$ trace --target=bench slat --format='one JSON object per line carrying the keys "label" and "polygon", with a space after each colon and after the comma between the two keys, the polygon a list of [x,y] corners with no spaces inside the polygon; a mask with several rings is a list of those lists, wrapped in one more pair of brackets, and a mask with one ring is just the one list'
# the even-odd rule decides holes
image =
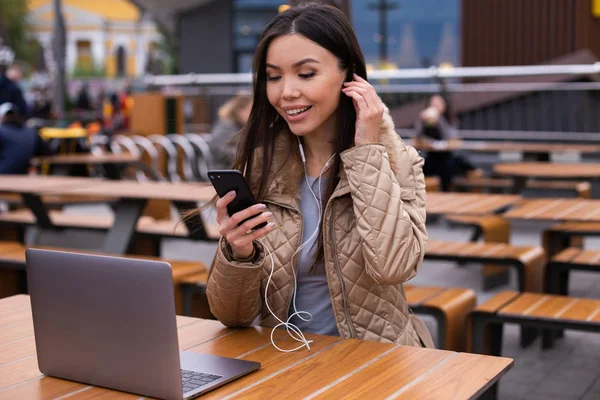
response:
{"label": "bench slat", "polygon": [[582,250],[578,248],[568,248],[558,254],[552,259],[553,261],[562,262],[569,262],[573,260]]}
{"label": "bench slat", "polygon": [[582,321],[583,320],[591,320],[600,310],[600,301],[596,300],[588,299],[577,299],[575,303],[574,303],[561,315],[561,319],[570,320]]}
{"label": "bench slat", "polygon": [[424,302],[424,304],[428,306],[443,309],[450,308],[455,302],[462,303],[467,300],[471,299],[475,300],[475,294],[473,290],[464,288],[449,288]]}
{"label": "bench slat", "polygon": [[539,304],[539,306],[533,308],[528,314],[529,316],[534,317],[553,319],[560,319],[561,315],[573,305],[577,300],[568,297],[562,296],[551,296]]}
{"label": "bench slat", "polygon": [[408,304],[412,307],[420,306],[422,303],[445,290],[445,288],[433,286],[429,287],[416,286],[410,285],[405,285],[404,287]]}
{"label": "bench slat", "polygon": [[598,265],[600,260],[600,252],[598,251],[582,251],[571,261],[574,263],[592,265]]}
{"label": "bench slat", "polygon": [[519,296],[519,292],[513,291],[502,291],[482,304],[478,305],[475,309],[475,311],[480,312],[494,313],[500,309],[504,307],[512,301]]}
{"label": "bench slat", "polygon": [[499,310],[499,314],[506,315],[527,315],[540,306],[551,297],[547,295],[531,293],[524,293],[509,304]]}

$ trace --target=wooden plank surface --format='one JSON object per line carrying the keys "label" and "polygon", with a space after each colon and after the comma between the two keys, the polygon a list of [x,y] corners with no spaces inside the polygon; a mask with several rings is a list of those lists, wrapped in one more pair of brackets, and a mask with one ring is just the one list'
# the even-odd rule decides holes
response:
{"label": "wooden plank surface", "polygon": [[[312,340],[311,351],[303,350],[292,353],[283,353],[274,349],[270,342],[270,328],[256,327],[234,330],[227,328],[217,321],[202,320],[179,316],[177,320],[180,348],[190,351],[258,361],[262,363],[262,369],[206,394],[208,398],[271,398],[279,395],[288,398],[342,397],[363,398],[366,393],[371,398],[382,398],[389,395],[405,398],[431,397],[430,392],[438,390],[439,381],[462,382],[452,391],[453,398],[472,398],[490,385],[512,365],[511,359],[466,354],[326,336],[307,334],[308,339]],[[64,396],[73,399],[138,399],[139,396],[43,376],[38,369],[27,295],[0,300],[0,341],[10,334],[10,340],[0,343],[0,399],[52,399]],[[278,344],[285,349],[293,347],[297,344],[281,329],[275,336]],[[16,324],[4,324],[7,318],[17,315],[26,320]]]}
{"label": "wooden plank surface", "polygon": [[427,193],[426,204],[426,210],[428,214],[454,214],[477,215],[484,215],[496,212],[518,202],[521,198],[516,195],[479,193],[453,193],[436,192],[432,193]]}
{"label": "wooden plank surface", "polygon": [[47,176],[29,175],[25,176],[19,175],[0,175],[0,192],[15,193],[28,193],[45,194],[56,193],[64,189],[78,186],[93,185],[103,181],[101,179],[54,176]]}
{"label": "wooden plank surface", "polygon": [[562,313],[561,318],[563,319],[579,321],[591,321],[600,311],[600,300],[584,299],[576,299],[578,300],[574,303],[566,310]]}
{"label": "wooden plank surface", "polygon": [[498,175],[518,177],[546,178],[569,179],[597,179],[600,175],[600,163],[559,163],[537,162],[529,162],[527,163],[499,163],[494,166],[494,173]]}
{"label": "wooden plank surface", "polygon": [[506,315],[529,315],[535,308],[539,307],[546,301],[548,301],[551,296],[542,294],[524,293],[516,299],[506,306],[502,308],[499,312],[499,314]]}
{"label": "wooden plank surface", "polygon": [[185,183],[157,182],[111,181],[103,181],[93,185],[89,185],[71,188],[59,191],[62,194],[69,195],[102,196],[135,199],[147,199],[177,201],[203,202],[210,201],[215,194],[213,187],[208,184],[196,183],[198,184]]}
{"label": "wooden plank surface", "polygon": [[573,222],[577,223],[586,222],[594,223],[600,222],[600,200],[578,199],[568,199],[523,199],[514,207],[501,215],[505,218],[519,220],[537,220],[556,221]]}
{"label": "wooden plank surface", "polygon": [[437,295],[445,290],[443,287],[431,286],[423,286],[405,285],[404,287],[408,304],[413,307],[420,305],[427,300]]}

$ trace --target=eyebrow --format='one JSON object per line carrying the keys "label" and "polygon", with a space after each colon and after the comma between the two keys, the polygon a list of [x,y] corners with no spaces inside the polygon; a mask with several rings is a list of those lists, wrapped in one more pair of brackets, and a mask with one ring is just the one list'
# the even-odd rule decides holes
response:
{"label": "eyebrow", "polygon": [[[307,63],[318,63],[320,62],[312,58],[305,58],[293,64],[292,65],[293,68],[296,68]],[[268,63],[266,63],[266,67],[274,69],[280,70],[282,69],[278,66]]]}

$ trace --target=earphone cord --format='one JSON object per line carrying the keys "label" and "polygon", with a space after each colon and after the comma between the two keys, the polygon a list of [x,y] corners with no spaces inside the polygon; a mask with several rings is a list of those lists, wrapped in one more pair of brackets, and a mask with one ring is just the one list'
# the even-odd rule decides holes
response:
{"label": "earphone cord", "polygon": [[[322,194],[322,189],[321,180],[323,173],[335,155],[334,153],[325,164],[322,169],[319,176],[319,200],[314,192],[308,180],[308,176],[306,170],[306,160],[304,156],[303,148],[299,140],[299,148],[304,166],[306,183],[317,204],[318,216],[317,228],[305,242],[301,244],[291,257],[292,273],[294,281],[294,288],[292,304],[294,312],[288,317],[286,321],[281,320],[272,310],[268,303],[268,289],[274,273],[274,263],[273,254],[261,239],[259,240],[268,253],[271,261],[271,270],[266,285],[264,298],[266,307],[270,313],[279,323],[272,328],[271,333],[271,344],[278,350],[282,352],[292,352],[305,347],[310,351],[310,344],[313,340],[307,340],[303,332],[294,324],[290,322],[292,318],[296,316],[306,322],[312,320],[312,316],[309,312],[303,311],[298,311],[296,305],[297,280],[296,273],[294,269],[294,257],[305,247],[315,239],[319,232],[322,215],[322,206],[321,202]],[[274,338],[275,330],[281,326],[285,327],[288,334],[294,340],[303,343],[292,349],[282,349],[276,343]],[[302,316],[307,314],[307,318]]]}

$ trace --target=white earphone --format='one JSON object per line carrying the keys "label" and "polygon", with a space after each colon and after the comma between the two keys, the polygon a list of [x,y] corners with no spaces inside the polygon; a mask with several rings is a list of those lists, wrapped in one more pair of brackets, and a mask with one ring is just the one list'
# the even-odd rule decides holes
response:
{"label": "white earphone", "polygon": [[[311,193],[317,204],[318,212],[318,218],[317,227],[308,239],[298,247],[291,257],[292,269],[294,279],[293,308],[294,312],[288,317],[286,321],[281,320],[272,310],[268,303],[268,290],[274,271],[274,265],[273,254],[261,240],[262,245],[267,251],[271,260],[271,270],[267,282],[265,290],[265,304],[268,310],[271,314],[279,323],[271,329],[271,344],[278,350],[282,352],[292,352],[305,347],[310,351],[310,344],[313,340],[307,340],[301,329],[289,321],[295,316],[305,321],[309,321],[313,318],[309,312],[303,311],[298,311],[296,307],[296,300],[297,284],[296,273],[293,268],[294,264],[294,257],[316,237],[319,232],[322,214],[322,205],[320,199],[322,198],[321,183],[322,176],[329,164],[336,154],[334,153],[325,164],[322,169],[319,176],[319,200],[312,189],[308,180],[308,175],[306,169],[306,160],[302,144],[298,138],[299,151],[304,167],[305,179]],[[293,349],[282,349],[275,343],[274,336],[275,330],[283,325],[291,338],[302,343]],[[306,314],[308,317],[301,316]]]}

